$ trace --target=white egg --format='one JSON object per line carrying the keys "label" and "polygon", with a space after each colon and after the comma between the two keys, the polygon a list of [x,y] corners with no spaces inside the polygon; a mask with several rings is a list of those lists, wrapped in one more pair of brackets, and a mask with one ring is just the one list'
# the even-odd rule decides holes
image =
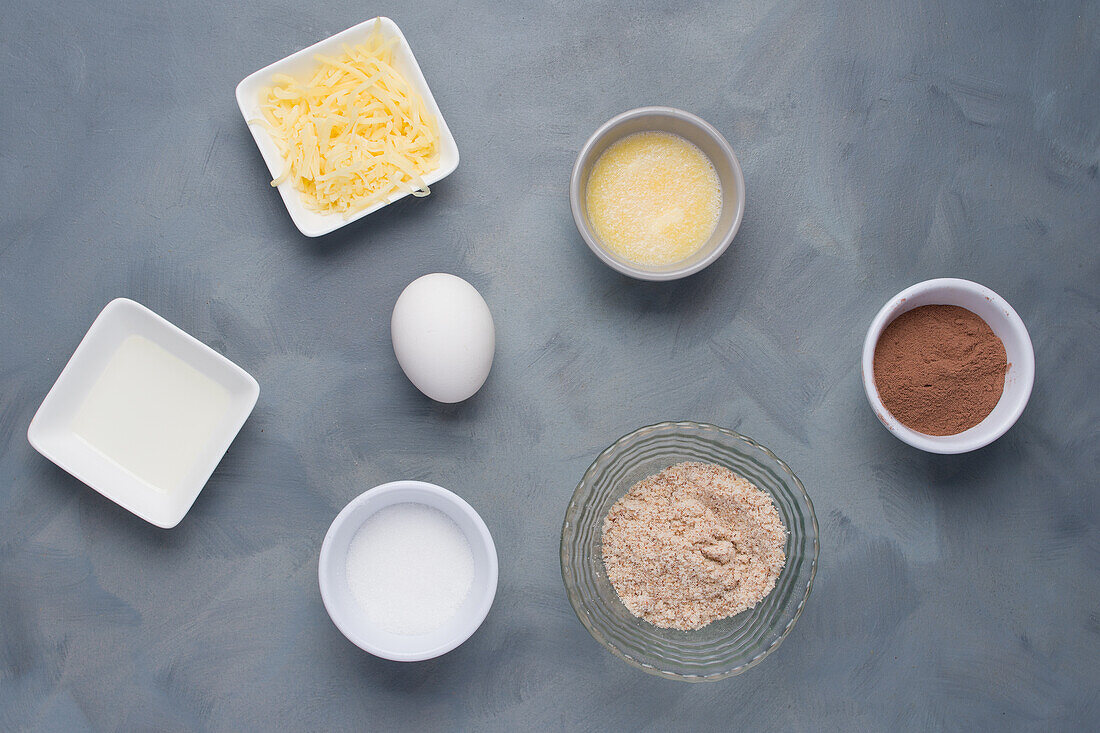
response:
{"label": "white egg", "polygon": [[401,368],[413,384],[430,399],[445,403],[461,402],[476,393],[484,383],[490,371],[495,351],[495,332],[493,320],[486,302],[475,288],[463,279],[450,274],[434,273],[417,278],[405,288],[395,304],[391,319],[391,335],[394,351]]}

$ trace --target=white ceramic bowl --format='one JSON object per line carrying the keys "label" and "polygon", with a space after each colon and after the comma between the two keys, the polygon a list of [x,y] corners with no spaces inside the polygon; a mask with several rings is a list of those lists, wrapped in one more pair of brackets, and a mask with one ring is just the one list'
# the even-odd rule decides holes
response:
{"label": "white ceramic bowl", "polygon": [[[404,662],[427,660],[449,652],[467,640],[482,624],[494,600],[498,577],[498,560],[494,543],[487,527],[476,511],[458,495],[433,484],[417,481],[397,481],[375,487],[352,500],[336,517],[326,535],[321,550],[318,570],[320,591],[325,607],[336,626],[355,645],[377,657]],[[347,580],[346,560],[351,541],[366,520],[382,508],[401,503],[418,503],[434,507],[449,516],[465,534],[473,554],[474,575],[470,591],[454,616],[439,628],[426,634],[404,635],[387,632],[370,623],[354,598]]]}
{"label": "white ceramic bowl", "polygon": [[[273,74],[284,74],[295,77],[307,74],[317,65],[316,54],[339,55],[343,46],[363,42],[372,31],[376,20],[380,21],[380,30],[384,38],[398,38],[394,53],[395,66],[423,98],[427,109],[439,122],[440,144],[439,166],[422,177],[429,186],[449,175],[457,168],[459,157],[457,146],[408,43],[398,26],[389,18],[381,17],[363,22],[276,62],[253,73],[240,82],[236,89],[236,101],[246,121],[261,117],[260,96],[263,89],[270,86]],[[295,224],[304,235],[311,237],[324,235],[361,218],[407,195],[403,194],[375,204],[345,218],[343,214],[319,214],[306,208],[292,182],[288,179],[277,187]],[[262,126],[253,124],[249,128],[274,180],[282,173],[285,163],[274,141]]]}
{"label": "white ceramic bowl", "polygon": [[[947,454],[963,453],[983,447],[1000,437],[1015,423],[1027,404],[1034,381],[1034,356],[1032,343],[1024,323],[1008,303],[989,288],[967,280],[951,278],[939,278],[918,283],[897,294],[881,309],[873,320],[866,335],[862,354],[861,371],[864,388],[871,407],[884,426],[899,439],[912,446],[928,452]],[[901,424],[883,405],[874,382],[873,362],[876,345],[885,327],[903,313],[918,307],[933,304],[953,305],[963,307],[981,317],[1004,344],[1008,365],[1002,396],[992,412],[979,424],[961,433],[948,436],[932,436],[917,432]]]}
{"label": "white ceramic bowl", "polygon": [[[256,380],[233,362],[134,300],[119,298],[110,302],[94,321],[32,419],[28,431],[28,440],[38,452],[112,501],[158,527],[174,528],[185,516],[251,412],[260,393]],[[147,339],[227,389],[229,402],[202,449],[195,454],[175,442],[171,424],[156,436],[190,467],[178,485],[170,490],[155,486],[117,463],[76,434],[72,423],[92,389],[121,344],[134,335]]]}

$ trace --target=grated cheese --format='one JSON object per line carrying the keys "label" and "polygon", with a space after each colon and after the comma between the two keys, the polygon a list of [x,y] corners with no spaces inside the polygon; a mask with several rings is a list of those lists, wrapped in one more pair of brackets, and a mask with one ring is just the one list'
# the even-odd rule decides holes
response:
{"label": "grated cheese", "polygon": [[271,183],[274,187],[290,179],[309,210],[323,214],[342,213],[345,217],[381,201],[388,201],[407,193],[422,197],[431,193],[421,177],[437,167],[439,155],[438,123],[427,111],[423,99],[394,67],[393,50],[398,38],[383,39],[378,21],[364,44],[343,47],[342,56],[316,55],[319,66],[305,82],[283,74],[273,76],[273,85],[261,93],[262,118],[249,120],[249,124],[260,124],[269,131],[287,166]]}

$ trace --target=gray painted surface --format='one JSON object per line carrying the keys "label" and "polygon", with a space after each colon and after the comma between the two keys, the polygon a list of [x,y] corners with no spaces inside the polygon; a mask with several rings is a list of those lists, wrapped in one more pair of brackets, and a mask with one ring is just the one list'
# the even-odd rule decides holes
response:
{"label": "gray painted surface", "polygon": [[[0,562],[0,730],[481,729],[758,729],[1095,728],[1100,725],[1100,510],[1098,506],[1100,139],[1100,4],[908,2],[576,4],[280,3],[22,3],[4,10],[0,34]],[[588,637],[563,596],[556,550],[567,497],[595,454],[626,431],[663,419],[697,419],[737,428],[776,450],[806,482],[822,522],[821,569],[805,615],[783,647],[757,669],[726,682],[695,687],[651,678],[620,663]],[[35,454],[24,438],[30,417],[97,312],[117,295],[139,300],[250,370],[263,386],[259,405],[185,521],[169,532],[142,523]],[[234,104],[233,86],[251,71],[380,11],[403,27],[461,147],[462,165],[425,200],[406,200],[320,241],[295,231]],[[482,630],[457,651],[433,662],[403,666],[360,653],[329,622],[318,596],[315,567],[323,532],[340,507],[367,487],[399,477],[432,480],[466,496],[493,530],[501,556],[500,593]],[[592,129],[617,112],[643,104],[669,104],[693,111],[722,129],[742,158],[749,194],[745,223],[731,250],[705,273],[675,284],[638,283],[613,274],[584,247],[571,222],[565,189],[574,155]],[[895,441],[875,420],[860,390],[857,361],[864,329],[882,302],[914,281],[945,275],[973,278],[1004,295],[1028,324],[1037,349],[1037,385],[1019,424],[992,447],[961,457],[926,456]],[[432,270],[466,277],[486,296],[498,324],[498,356],[486,387],[465,405],[441,408],[421,397],[401,375],[389,345],[388,312],[404,284]]]}

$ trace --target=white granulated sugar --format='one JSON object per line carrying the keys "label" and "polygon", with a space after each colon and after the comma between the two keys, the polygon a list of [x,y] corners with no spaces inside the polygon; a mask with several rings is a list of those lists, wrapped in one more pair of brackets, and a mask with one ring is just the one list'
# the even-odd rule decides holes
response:
{"label": "white granulated sugar", "polygon": [[452,618],[468,594],[473,580],[473,556],[468,540],[457,524],[440,510],[419,503],[402,503],[385,507],[368,518],[351,541],[347,558],[347,579],[353,596],[369,619],[383,629],[395,634],[414,635],[431,632]]}

